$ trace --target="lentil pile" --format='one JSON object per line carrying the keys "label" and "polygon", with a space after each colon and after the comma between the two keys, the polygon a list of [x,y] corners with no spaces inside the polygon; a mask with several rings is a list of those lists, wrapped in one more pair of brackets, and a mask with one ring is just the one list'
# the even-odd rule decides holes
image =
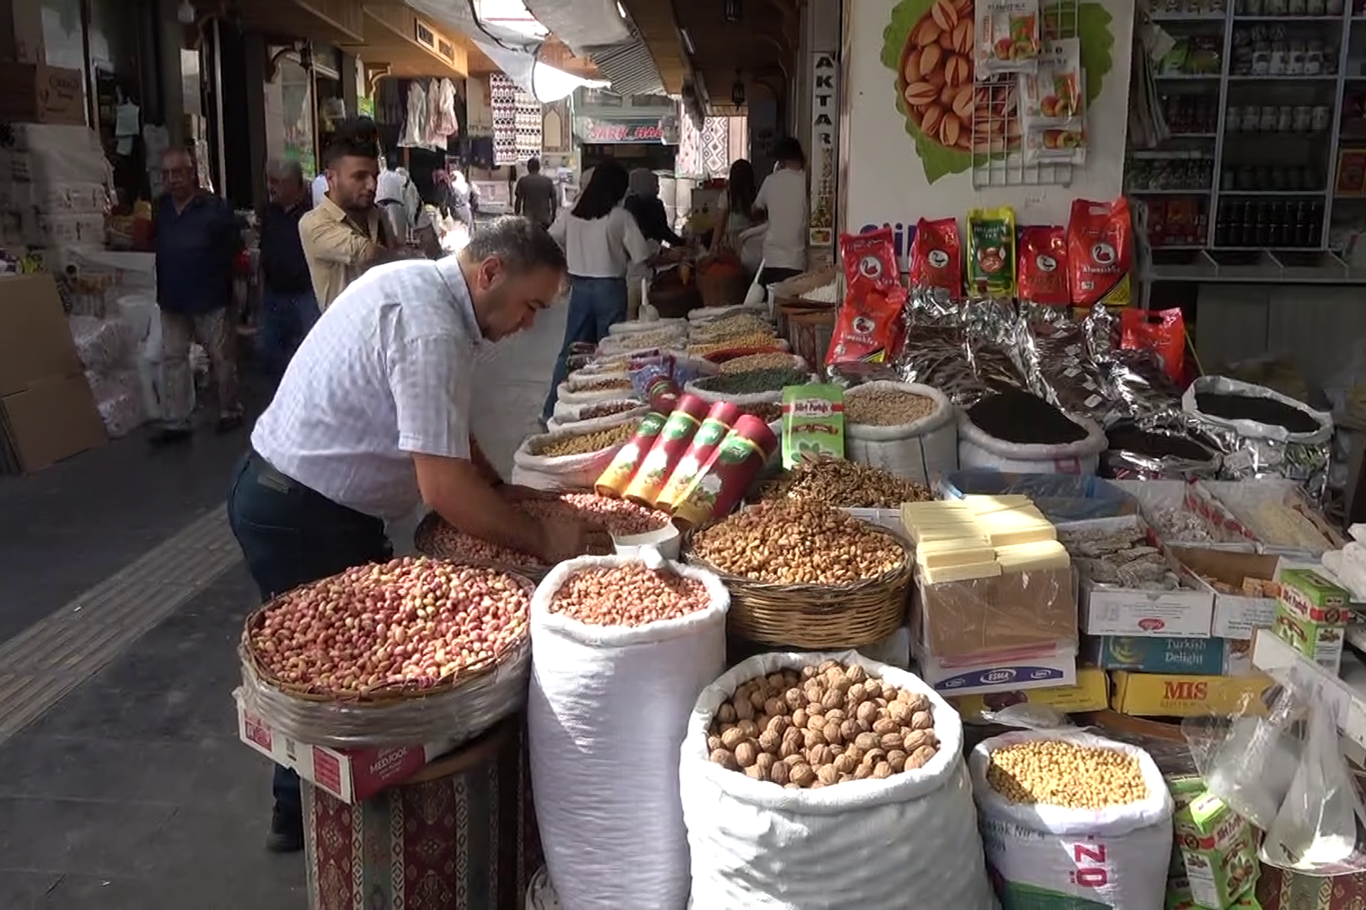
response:
{"label": "lentil pile", "polygon": [[736,357],[720,364],[720,370],[722,374],[742,373],[754,370],[792,368],[794,363],[791,355],[780,352],[763,352]]}
{"label": "lentil pile", "polygon": [[705,585],[700,581],[666,570],[652,570],[641,564],[632,563],[616,567],[583,570],[572,575],[554,594],[549,605],[550,612],[565,615],[587,624],[636,627],[663,620],[677,619],[704,609],[710,603]]}
{"label": "lentil pile", "polygon": [[692,540],[692,553],[724,573],[763,583],[777,584],[848,585],[876,578],[904,566],[907,553],[895,538],[831,506],[808,500],[786,499],[763,502],[734,514],[698,532]]}
{"label": "lentil pile", "polygon": [[1006,389],[985,397],[968,409],[967,414],[972,423],[992,437],[1008,442],[1020,444],[1066,444],[1084,439],[1087,434],[1083,427],[1070,419],[1060,410],[1037,396],[1017,389]]}
{"label": "lentil pile", "polygon": [[585,420],[606,417],[632,410],[641,406],[641,402],[636,400],[621,400],[619,401],[610,401],[584,408],[580,413],[580,419]]}
{"label": "lentil pile", "polygon": [[780,391],[787,386],[806,384],[810,375],[789,366],[776,368],[767,368],[736,373],[723,374],[699,380],[694,384],[699,390],[719,394],[751,394]]}
{"label": "lentil pile", "polygon": [[926,695],[905,690],[868,675],[860,664],[845,666],[829,659],[817,666],[783,670],[745,683],[718,710],[708,733],[710,761],[753,778],[792,789],[816,789],[855,780],[882,779],[923,767],[938,752],[939,743],[934,730],[933,706]]}
{"label": "lentil pile", "polygon": [[1036,740],[992,750],[986,775],[990,786],[1011,802],[1094,810],[1133,803],[1147,798],[1149,794],[1138,759],[1128,753],[1101,747],[1086,747],[1055,740]]}
{"label": "lentil pile", "polygon": [[763,500],[793,499],[820,502],[834,506],[850,508],[899,508],[902,503],[928,501],[934,497],[926,486],[893,475],[877,467],[839,460],[797,464],[784,475],[763,485],[759,491]]}
{"label": "lentil pile", "polygon": [[1206,415],[1228,420],[1248,420],[1267,425],[1282,427],[1292,433],[1311,433],[1319,430],[1319,424],[1313,417],[1299,409],[1275,399],[1223,393],[1202,392],[1195,395],[1198,410]]}
{"label": "lentil pile", "polygon": [[278,679],[317,694],[347,696],[391,685],[429,686],[458,679],[463,671],[491,660],[524,637],[531,596],[519,582],[503,572],[423,558],[402,558],[382,565],[366,564],[288,593],[265,614],[259,626],[250,633],[249,644],[258,661]]}
{"label": "lentil pile", "polygon": [[771,350],[779,350],[777,337],[768,331],[763,331],[733,336],[721,341],[689,344],[686,352],[695,356],[703,356],[721,351],[749,349],[754,349],[758,351]]}
{"label": "lentil pile", "polygon": [[637,419],[610,427],[586,433],[566,435],[558,435],[548,440],[540,446],[539,450],[531,453],[543,457],[561,457],[586,454],[605,450],[623,444],[633,436],[639,424]]}
{"label": "lentil pile", "polygon": [[856,388],[846,392],[844,403],[845,423],[878,426],[900,426],[918,421],[933,414],[937,403],[931,398],[904,390],[884,387]]}

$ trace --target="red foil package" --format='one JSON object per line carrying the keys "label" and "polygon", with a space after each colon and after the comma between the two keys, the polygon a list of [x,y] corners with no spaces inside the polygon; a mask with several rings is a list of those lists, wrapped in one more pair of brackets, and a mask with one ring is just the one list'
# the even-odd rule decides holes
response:
{"label": "red foil package", "polygon": [[1050,305],[1068,305],[1071,301],[1068,278],[1066,233],[1064,228],[1055,226],[1031,226],[1022,228],[1018,250],[1017,277],[1020,299],[1035,303]]}
{"label": "red foil package", "polygon": [[1072,304],[1088,308],[1098,302],[1115,306],[1128,306],[1132,301],[1130,273],[1133,261],[1131,216],[1127,199],[1122,197],[1110,203],[1077,199],[1073,201],[1068,228],[1068,267]]}
{"label": "red foil package", "polygon": [[961,291],[963,286],[963,266],[962,245],[956,217],[937,220],[921,219],[918,223],[912,243],[909,272],[909,282],[912,287],[942,288],[957,296]]}
{"label": "red foil package", "polygon": [[900,283],[891,231],[885,228],[876,232],[841,236],[841,252],[847,287],[845,299],[839,310],[835,328],[825,360],[826,365],[849,362],[884,362],[895,358],[903,338],[903,309],[908,295]]}

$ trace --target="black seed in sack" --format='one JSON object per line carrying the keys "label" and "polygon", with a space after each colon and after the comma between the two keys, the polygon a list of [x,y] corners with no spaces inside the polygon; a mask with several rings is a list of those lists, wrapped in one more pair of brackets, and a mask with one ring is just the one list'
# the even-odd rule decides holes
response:
{"label": "black seed in sack", "polygon": [[1214,453],[1188,437],[1179,435],[1146,431],[1131,425],[1121,425],[1110,428],[1107,432],[1108,448],[1112,450],[1123,451],[1154,458],[1175,458],[1190,461],[1204,462],[1212,460]]}
{"label": "black seed in sack", "polygon": [[1200,412],[1206,415],[1227,420],[1248,420],[1265,425],[1282,427],[1291,433],[1312,433],[1320,428],[1319,422],[1305,412],[1275,399],[1213,392],[1196,393],[1196,403]]}
{"label": "black seed in sack", "polygon": [[695,385],[698,389],[712,393],[736,395],[778,391],[788,386],[806,384],[809,380],[809,374],[790,368],[767,368],[742,373],[724,374],[697,381]]}
{"label": "black seed in sack", "polygon": [[1087,431],[1057,408],[1035,395],[1017,389],[1004,389],[982,399],[968,409],[967,414],[973,424],[994,438],[1017,444],[1062,444],[1076,442],[1086,438]]}

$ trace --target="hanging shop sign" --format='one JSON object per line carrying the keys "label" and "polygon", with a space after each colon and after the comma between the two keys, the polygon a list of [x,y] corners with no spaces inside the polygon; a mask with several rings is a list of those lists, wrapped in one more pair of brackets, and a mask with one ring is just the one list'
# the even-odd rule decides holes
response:
{"label": "hanging shop sign", "polygon": [[836,54],[829,52],[818,52],[813,54],[809,175],[810,193],[808,243],[809,247],[828,248],[833,245],[836,196],[838,100],[838,79],[839,71]]}
{"label": "hanging shop sign", "polygon": [[[992,108],[993,91],[977,81],[971,0],[862,0],[845,6],[846,42],[841,75],[850,104],[838,139],[842,148],[841,226],[854,232],[889,225],[898,238],[898,252],[904,257],[918,219],[963,218],[968,207],[1013,206],[1020,224],[1065,224],[1074,197],[1109,200],[1121,194],[1127,123],[1132,30],[1131,8],[1115,0],[1067,0],[1069,31],[1079,39],[1085,91],[1084,164],[1071,168],[1066,185],[1049,185],[1029,175],[1013,83],[1007,82],[1010,98]],[[987,121],[996,132],[974,137],[974,126]],[[982,181],[980,167],[990,160],[993,180]]]}
{"label": "hanging shop sign", "polygon": [[581,142],[587,144],[640,144],[645,143],[678,144],[678,127],[676,118],[622,119],[604,120],[578,116],[575,120],[575,133]]}

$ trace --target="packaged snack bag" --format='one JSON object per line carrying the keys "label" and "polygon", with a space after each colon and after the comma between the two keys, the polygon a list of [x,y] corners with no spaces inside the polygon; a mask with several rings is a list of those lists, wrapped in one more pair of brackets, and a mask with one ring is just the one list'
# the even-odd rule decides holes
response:
{"label": "packaged snack bag", "polygon": [[1038,0],[978,0],[976,21],[977,73],[982,74],[1009,72],[1032,72],[1036,69],[1041,51],[1040,5]]}
{"label": "packaged snack bag", "polygon": [[1046,41],[1036,72],[1022,74],[1019,78],[1021,119],[1026,128],[1067,125],[1084,117],[1084,105],[1080,41],[1077,37]]}
{"label": "packaged snack bag", "polygon": [[1066,232],[1061,226],[1031,226],[1021,229],[1017,272],[1020,299],[1040,304],[1067,305],[1071,302],[1068,281]]}
{"label": "packaged snack bag", "polygon": [[944,288],[955,294],[959,293],[963,279],[962,247],[956,217],[937,220],[920,219],[913,239],[910,261],[909,280],[912,287]]}
{"label": "packaged snack bag", "polygon": [[827,365],[849,361],[882,362],[895,357],[902,339],[903,309],[907,294],[900,284],[891,230],[884,228],[873,233],[841,236],[841,252],[848,290],[838,313],[836,325],[825,361]]}
{"label": "packaged snack bag", "polygon": [[1072,304],[1088,308],[1098,302],[1116,306],[1128,306],[1132,301],[1130,272],[1133,260],[1131,215],[1127,199],[1121,197],[1109,203],[1078,199],[1073,201],[1068,228],[1068,264]]}
{"label": "packaged snack bag", "polygon": [[969,293],[985,294],[995,297],[1010,297],[1015,295],[1016,288],[1015,275],[1016,258],[1015,251],[1015,218],[1013,209],[1008,206],[994,209],[970,209],[968,217],[968,232],[969,254],[967,266],[967,289]]}

